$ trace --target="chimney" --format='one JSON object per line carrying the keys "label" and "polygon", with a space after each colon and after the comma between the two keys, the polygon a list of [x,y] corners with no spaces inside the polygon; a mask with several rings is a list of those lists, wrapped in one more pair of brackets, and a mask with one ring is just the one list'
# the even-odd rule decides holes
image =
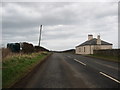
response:
{"label": "chimney", "polygon": [[100,35],[98,35],[97,38],[97,44],[100,45],[101,43]]}
{"label": "chimney", "polygon": [[93,39],[93,35],[91,34],[88,35],[88,40],[89,40]]}

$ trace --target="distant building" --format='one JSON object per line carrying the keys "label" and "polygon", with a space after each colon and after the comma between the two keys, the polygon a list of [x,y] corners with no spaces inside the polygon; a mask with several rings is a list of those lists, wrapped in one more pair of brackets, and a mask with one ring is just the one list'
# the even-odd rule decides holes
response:
{"label": "distant building", "polygon": [[88,35],[88,40],[81,44],[77,46],[76,47],[75,53],[78,54],[93,54],[93,50],[107,49],[112,49],[112,46],[113,44],[106,42],[100,39],[100,35],[97,36],[97,39],[92,37],[94,36],[92,35]]}

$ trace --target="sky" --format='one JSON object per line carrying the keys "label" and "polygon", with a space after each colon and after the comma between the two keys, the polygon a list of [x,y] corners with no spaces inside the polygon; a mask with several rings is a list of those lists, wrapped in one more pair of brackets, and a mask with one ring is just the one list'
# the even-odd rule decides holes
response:
{"label": "sky", "polygon": [[8,43],[21,42],[28,42],[33,44],[34,45],[38,45],[39,33],[39,25],[43,25],[42,31],[42,35],[41,46],[42,46],[50,50],[55,50],[60,51],[69,49],[73,49],[78,45],[82,43],[87,40],[88,36],[88,34],[92,34],[95,39],[99,33],[100,35],[102,40],[106,41],[110,43],[113,43],[113,48],[117,48],[118,46],[118,3],[116,2],[86,2],[36,2],[31,2],[34,0],[32,0],[28,2],[8,2],[5,0],[7,2],[2,2],[2,6],[0,6],[1,9],[2,7],[2,14],[0,15],[2,18],[2,29],[2,43],[4,46]]}

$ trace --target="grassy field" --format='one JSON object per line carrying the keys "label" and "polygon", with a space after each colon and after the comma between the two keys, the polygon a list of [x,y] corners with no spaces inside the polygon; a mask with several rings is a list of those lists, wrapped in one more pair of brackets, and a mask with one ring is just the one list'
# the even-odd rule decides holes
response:
{"label": "grassy field", "polygon": [[91,54],[93,55],[86,55],[89,56],[94,57],[106,60],[116,62],[120,62],[120,57],[114,56],[101,55],[95,54]]}
{"label": "grassy field", "polygon": [[29,72],[33,69],[33,67],[37,65],[39,63],[46,57],[51,53],[45,52],[43,53],[35,53],[29,54],[23,55],[25,54],[21,55],[17,55],[9,57],[4,60],[3,59],[2,69],[3,67],[2,76],[2,84],[3,88],[9,87],[19,80],[23,77]]}

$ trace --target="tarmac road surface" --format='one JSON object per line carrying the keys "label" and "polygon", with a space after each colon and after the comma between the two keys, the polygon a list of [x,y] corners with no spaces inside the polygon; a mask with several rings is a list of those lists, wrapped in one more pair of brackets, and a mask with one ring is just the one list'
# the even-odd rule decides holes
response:
{"label": "tarmac road surface", "polygon": [[103,60],[87,57],[79,55],[64,53],[53,53],[42,65],[37,68],[36,72],[28,78],[22,81],[15,85],[14,88],[18,87],[25,88],[118,88],[120,84],[120,78],[118,77],[118,73],[120,73],[119,69],[118,68],[118,63],[105,61]]}

